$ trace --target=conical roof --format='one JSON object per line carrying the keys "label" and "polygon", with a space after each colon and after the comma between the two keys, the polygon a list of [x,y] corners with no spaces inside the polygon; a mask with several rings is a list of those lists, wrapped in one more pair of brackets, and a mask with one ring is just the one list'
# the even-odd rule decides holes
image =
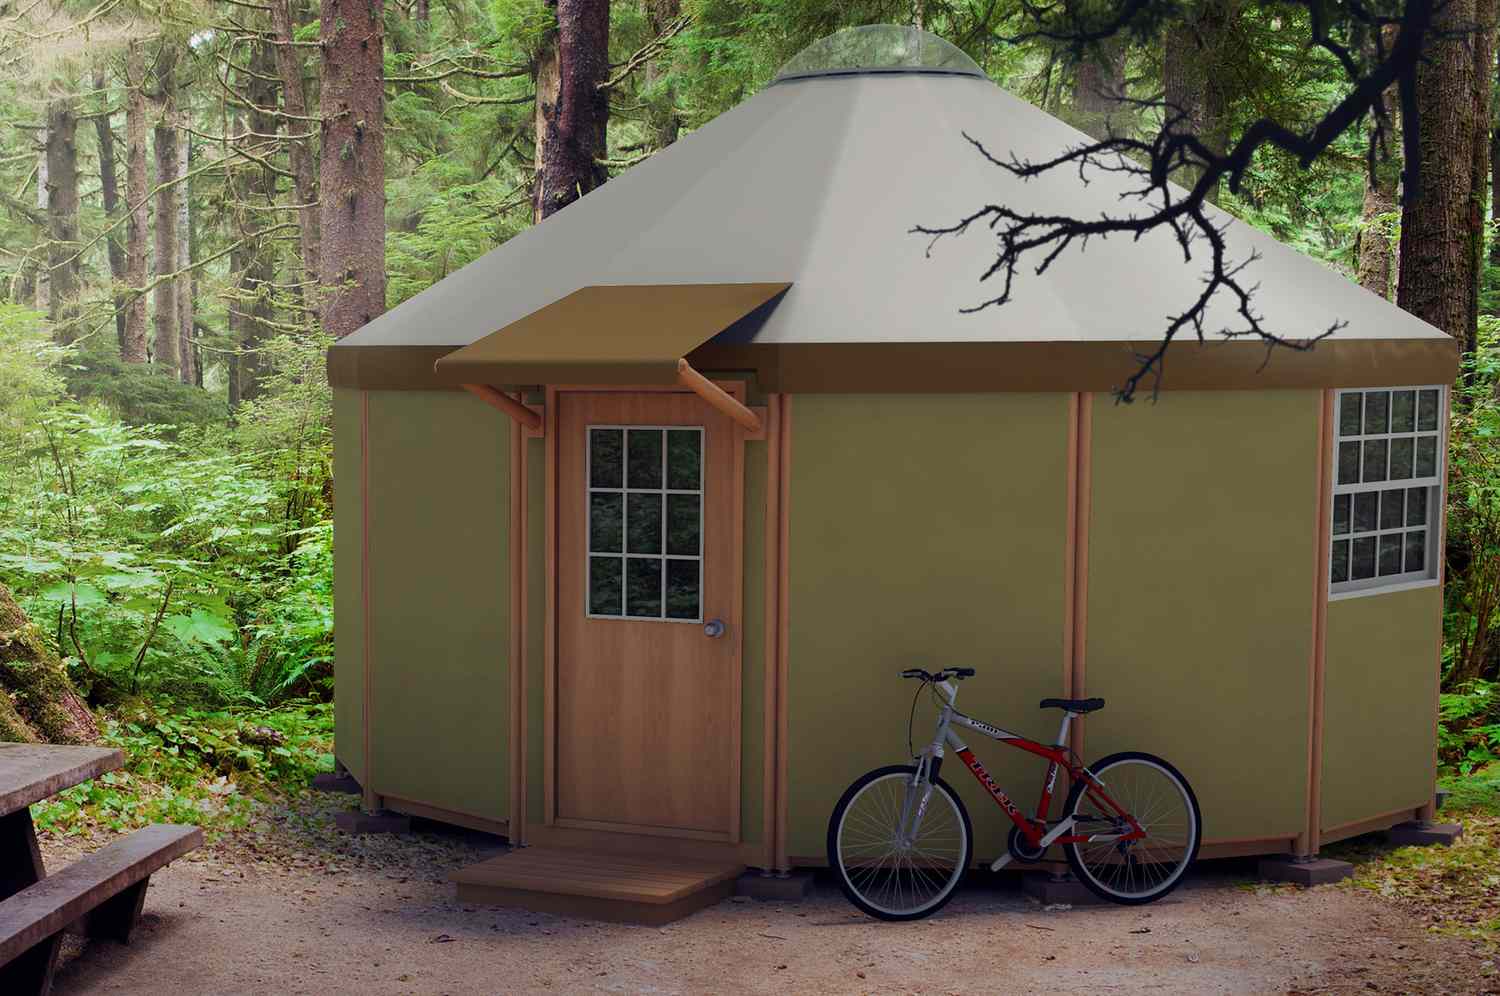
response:
{"label": "conical roof", "polygon": [[[1170,232],[1092,242],[1064,252],[1044,274],[1019,273],[1010,303],[967,315],[963,310],[999,292],[977,279],[994,256],[994,237],[982,226],[930,246],[912,227],[950,224],[988,203],[1085,218],[1125,210],[1120,198],[1129,179],[1100,173],[1084,185],[1074,169],[1058,169],[1025,183],[984,160],[964,137],[969,134],[996,155],[1041,161],[1088,138],[953,61],[942,67],[925,66],[919,53],[913,65],[850,67],[794,59],[778,82],[568,207],[371,322],[334,349],[422,346],[429,352],[466,346],[588,285],[763,282],[793,283],[767,315],[723,333],[717,343],[743,359],[746,347],[858,346],[964,344],[1111,345],[1107,360],[1117,372],[1130,373],[1132,346],[1157,340],[1169,316],[1182,312],[1202,290],[1203,262],[1186,263]],[[1348,324],[1317,353],[1335,341],[1364,368],[1418,353],[1440,357],[1451,368],[1451,338],[1249,225],[1223,216],[1233,256],[1259,255],[1247,278],[1260,286],[1255,302],[1267,327],[1289,337],[1314,336],[1338,320]],[[1324,369],[1318,382],[1357,384],[1378,374]],[[1210,317],[1235,326],[1231,302],[1222,294]],[[1075,362],[1068,348],[1032,355],[1032,362]],[[1274,364],[1308,363],[1304,354],[1287,354]]]}

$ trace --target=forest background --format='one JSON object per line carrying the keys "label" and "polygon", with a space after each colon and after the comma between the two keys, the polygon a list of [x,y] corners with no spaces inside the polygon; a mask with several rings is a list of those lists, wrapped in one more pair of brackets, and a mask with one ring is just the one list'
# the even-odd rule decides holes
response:
{"label": "forest background", "polygon": [[[10,0],[0,0],[0,687],[0,739],[97,740],[126,748],[128,767],[38,811],[53,830],[165,820],[232,825],[247,818],[256,796],[289,789],[332,762],[332,471],[327,345],[647,158],[767,85],[781,62],[841,26],[888,22],[920,25],[962,47],[1000,85],[1092,134],[1155,134],[1165,105],[1180,109],[1211,148],[1222,149],[1259,117],[1305,128],[1349,91],[1347,75],[1329,52],[1308,46],[1312,4],[1211,0],[1175,3],[1154,34],[1112,38],[1082,54],[1044,38],[1012,42],[1029,24],[1020,0]],[[1500,129],[1496,122],[1495,0],[1447,0],[1439,19],[1451,29],[1416,74],[1426,197],[1402,203],[1400,150],[1368,169],[1369,121],[1346,133],[1308,168],[1275,148],[1260,151],[1236,190],[1216,190],[1218,205],[1439,326],[1461,342],[1464,361],[1453,399],[1440,753],[1448,773],[1480,771],[1500,754],[1500,385]]]}

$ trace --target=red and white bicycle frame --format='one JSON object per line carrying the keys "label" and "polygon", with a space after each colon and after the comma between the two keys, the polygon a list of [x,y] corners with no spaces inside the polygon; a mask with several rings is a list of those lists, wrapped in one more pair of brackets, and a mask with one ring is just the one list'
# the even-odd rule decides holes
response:
{"label": "red and white bicycle frame", "polygon": [[[909,788],[923,788],[919,794],[908,792],[900,837],[909,841],[915,839],[930,800],[933,782],[932,773],[939,770],[947,748],[951,748],[988,794],[1017,827],[1029,846],[1040,853],[1052,844],[1138,840],[1146,835],[1134,817],[1110,798],[1103,783],[1074,758],[1066,745],[1071,722],[1077,714],[1065,710],[1055,745],[1045,745],[965,715],[956,709],[957,687],[949,680],[935,684],[948,700],[942,707],[934,739],[917,757],[917,770]],[[955,725],[971,729],[992,739],[1049,760],[1035,817],[1027,817],[997,784],[971,750],[953,730]],[[1101,812],[1112,811],[1118,818],[1108,833],[1074,833],[1075,821],[1070,815],[1049,828],[1047,820],[1059,770],[1065,768],[1072,780],[1085,782],[1087,795],[1099,805]],[[992,871],[1002,868],[1013,858],[1008,850],[991,864]],[[1121,823],[1129,829],[1121,833]]]}

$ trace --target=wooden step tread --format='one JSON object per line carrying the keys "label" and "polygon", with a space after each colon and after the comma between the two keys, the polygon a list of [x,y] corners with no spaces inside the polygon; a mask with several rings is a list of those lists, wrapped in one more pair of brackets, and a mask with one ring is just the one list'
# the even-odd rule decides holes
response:
{"label": "wooden step tread", "polygon": [[89,854],[0,902],[0,964],[5,964],[44,939],[63,930],[113,896],[142,881],[169,862],[202,844],[202,833],[197,827],[155,824],[132,833]]}
{"label": "wooden step tread", "polygon": [[638,858],[568,849],[548,849],[533,847],[509,852],[451,873],[450,878],[461,886],[598,898],[645,904],[671,904],[736,878],[744,869],[742,865],[679,861],[668,858]]}

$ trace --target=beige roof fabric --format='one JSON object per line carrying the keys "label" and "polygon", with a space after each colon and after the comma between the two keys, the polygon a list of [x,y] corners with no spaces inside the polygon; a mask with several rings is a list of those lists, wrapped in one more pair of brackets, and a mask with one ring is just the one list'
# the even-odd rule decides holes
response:
{"label": "beige roof fabric", "polygon": [[[1128,179],[1104,173],[1082,185],[1075,170],[1061,169],[1024,183],[983,160],[964,138],[966,131],[999,157],[1044,159],[1087,137],[983,79],[957,75],[879,74],[817,77],[779,82],[376,320],[332,348],[331,369],[342,352],[374,347],[461,348],[538,312],[585,286],[794,282],[770,313],[722,334],[705,347],[913,344],[1096,344],[1118,358],[1122,376],[1134,369],[1130,345],[1150,341],[1201,292],[1205,260],[1186,263],[1171,233],[1097,241],[1065,251],[1045,274],[1019,273],[1010,304],[967,315],[960,311],[999,292],[977,278],[993,258],[994,239],[983,225],[933,247],[911,227],[950,223],[990,202],[1083,217],[1130,209],[1119,198]],[[1260,288],[1255,302],[1268,328],[1289,337],[1315,336],[1337,320],[1349,323],[1333,339],[1342,342],[1417,340],[1446,348],[1452,339],[1338,273],[1224,214],[1232,257],[1261,256],[1246,272]],[[1276,350],[1268,370],[1302,362],[1306,355]],[[1226,295],[1210,318],[1237,325]]]}
{"label": "beige roof fabric", "polygon": [[517,385],[558,383],[581,384],[676,384],[679,361],[718,333],[788,289],[789,283],[752,283],[589,286],[576,291],[471,344],[437,360],[436,371],[470,383]]}

